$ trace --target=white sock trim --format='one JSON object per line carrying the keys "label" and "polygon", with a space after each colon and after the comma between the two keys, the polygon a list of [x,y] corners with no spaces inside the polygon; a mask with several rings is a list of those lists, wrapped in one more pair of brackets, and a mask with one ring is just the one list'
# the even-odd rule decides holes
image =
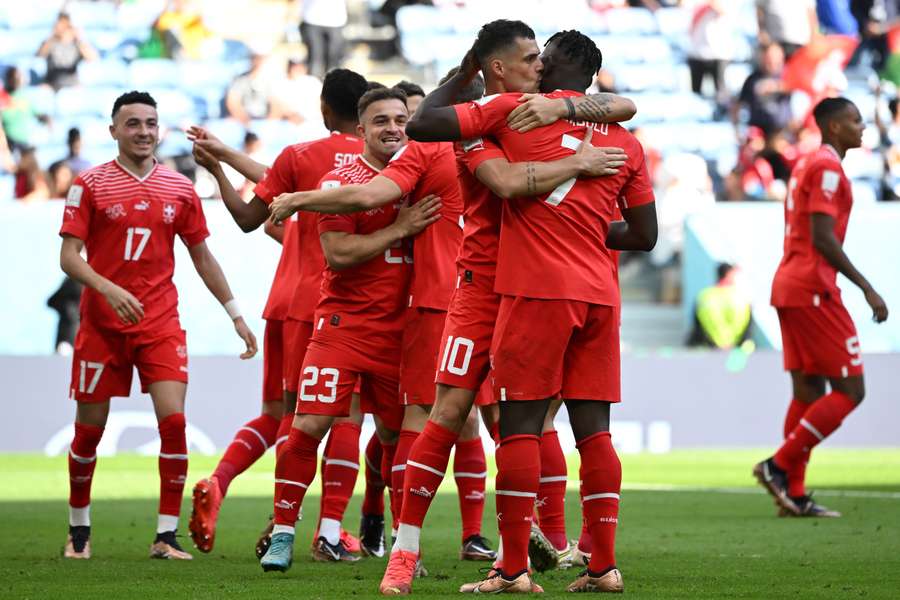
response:
{"label": "white sock trim", "polygon": [[340,459],[328,459],[326,458],[325,462],[326,466],[333,465],[338,466],[342,466],[359,471],[359,464],[354,462]]}
{"label": "white sock trim", "polygon": [[277,479],[277,477],[274,481],[276,484],[279,483],[290,485],[298,486],[304,489],[308,489],[308,485],[299,482],[283,479]]}
{"label": "white sock trim", "polygon": [[289,436],[285,435],[278,438],[277,439],[274,445],[277,447],[279,445],[287,440]]}
{"label": "white sock trim", "polygon": [[601,499],[620,499],[620,494],[616,493],[598,493],[589,495],[583,497],[582,501],[585,502],[592,500]]}
{"label": "white sock trim", "polygon": [[253,433],[259,440],[265,451],[269,447],[264,438],[257,430],[248,426],[244,426],[239,429],[239,431],[249,431]]}
{"label": "white sock trim", "polygon": [[421,528],[406,524],[400,522],[392,551],[400,550],[419,554]]}
{"label": "white sock trim", "polygon": [[424,464],[419,463],[408,459],[406,465],[424,470],[443,478],[445,473],[429,466]]}
{"label": "white sock trim", "polygon": [[182,460],[188,460],[188,454],[170,454],[159,452],[159,458],[169,459]]}
{"label": "white sock trim", "polygon": [[280,533],[287,533],[291,535],[295,535],[295,529],[293,526],[274,524],[272,532],[273,536]]}
{"label": "white sock trim", "polygon": [[392,466],[391,470],[392,474],[394,472],[405,471],[407,465],[405,464],[398,464]]}
{"label": "white sock trim", "polygon": [[479,473],[465,472],[454,472],[454,478],[464,478],[483,479],[487,477],[487,471]]}
{"label": "white sock trim", "polygon": [[338,544],[340,540],[340,534],[341,524],[338,520],[327,518],[323,518],[320,520],[318,536],[324,537],[329,544],[334,545]]}
{"label": "white sock trim", "polygon": [[77,455],[70,449],[69,452],[70,457],[77,462],[83,464],[90,464],[96,460],[96,455],[89,457],[84,457]]}
{"label": "white sock trim", "polygon": [[158,517],[157,533],[162,533],[176,530],[178,526],[179,516],[175,515],[171,515],[159,514]]}
{"label": "white sock trim", "polygon": [[496,490],[495,494],[497,495],[517,497],[529,498],[536,498],[537,494],[535,493],[510,490]]}
{"label": "white sock trim", "polygon": [[805,419],[802,418],[799,424],[812,433],[819,441],[823,441],[825,438],[814,426]]}
{"label": "white sock trim", "polygon": [[90,526],[90,503],[86,507],[69,507],[69,525],[73,527],[76,526]]}
{"label": "white sock trim", "polygon": [[565,482],[569,481],[568,480],[567,475],[557,476],[542,477],[539,479],[539,483]]}

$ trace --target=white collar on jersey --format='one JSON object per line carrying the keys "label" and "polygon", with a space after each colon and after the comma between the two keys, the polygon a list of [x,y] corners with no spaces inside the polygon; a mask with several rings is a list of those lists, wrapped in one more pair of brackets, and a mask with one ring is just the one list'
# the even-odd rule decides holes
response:
{"label": "white collar on jersey", "polygon": [[153,166],[144,177],[140,177],[136,174],[131,171],[118,160],[118,156],[114,160],[119,166],[123,171],[132,177],[139,182],[142,183],[148,179],[155,171],[159,164],[158,160],[153,156]]}
{"label": "white collar on jersey", "polygon": [[825,143],[827,144],[822,144],[822,147],[827,150],[831,152],[838,160],[840,160],[840,156],[839,154],[834,147],[829,144]]}
{"label": "white collar on jersey", "polygon": [[381,173],[382,169],[377,168],[364,158],[361,154],[358,158],[370,168],[376,172]]}

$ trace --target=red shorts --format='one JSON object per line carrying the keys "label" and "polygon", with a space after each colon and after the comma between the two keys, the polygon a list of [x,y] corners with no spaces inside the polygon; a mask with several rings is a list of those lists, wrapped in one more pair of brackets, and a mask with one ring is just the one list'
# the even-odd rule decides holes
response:
{"label": "red shorts", "polygon": [[288,319],[283,322],[283,389],[288,392],[297,393],[300,370],[312,335],[313,326],[311,322]]}
{"label": "red shorts", "polygon": [[494,394],[500,400],[534,400],[558,397],[569,399],[620,402],[619,307],[569,300],[545,300],[503,295],[491,352],[493,368]]}
{"label": "red shorts", "polygon": [[492,378],[487,377],[476,395],[474,402],[475,406],[488,406],[496,403],[496,399],[493,392]]}
{"label": "red shorts", "polygon": [[435,375],[439,348],[447,312],[424,308],[410,308],[407,312],[407,320],[403,335],[400,369],[400,398],[403,405],[432,405],[435,401]]}
{"label": "red shorts", "polygon": [[101,332],[82,322],[76,335],[72,365],[70,397],[80,402],[104,402],[113,397],[127,397],[130,393],[134,367],[138,369],[142,392],[146,393],[150,384],[161,381],[176,381],[188,383],[186,332],[180,329],[162,333],[148,332],[125,334],[105,331]]}
{"label": "red shorts", "polygon": [[798,371],[810,375],[818,375],[833,378],[842,378],[863,374],[863,364],[856,329],[848,312],[840,301],[825,298],[819,306],[789,307],[776,307],[781,327],[785,371]]}
{"label": "red shorts", "polygon": [[264,364],[262,402],[279,401],[283,400],[284,373],[283,320],[267,319],[265,323],[263,346],[263,358]]}
{"label": "red shorts", "polygon": [[490,371],[490,347],[501,297],[493,291],[494,279],[465,270],[459,273],[457,289],[453,293],[441,338],[438,367],[435,382],[450,386],[477,391]]}
{"label": "red shorts", "polygon": [[372,363],[347,351],[346,340],[331,339],[338,336],[320,335],[318,331],[316,335],[310,342],[302,366],[297,393],[296,413],[325,415],[337,417],[349,417],[352,395],[358,389],[361,398],[360,407],[362,412],[373,414],[390,430],[399,431],[403,420],[403,407],[399,401],[399,370],[384,369],[381,364],[374,368]]}

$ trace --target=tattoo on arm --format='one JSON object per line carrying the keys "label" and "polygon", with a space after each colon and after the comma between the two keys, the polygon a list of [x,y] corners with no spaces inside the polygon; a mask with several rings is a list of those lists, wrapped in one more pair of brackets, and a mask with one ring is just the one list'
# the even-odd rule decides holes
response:
{"label": "tattoo on arm", "polygon": [[597,123],[609,115],[611,111],[610,104],[611,100],[609,94],[598,94],[581,97],[576,105],[575,113],[577,118]]}
{"label": "tattoo on arm", "polygon": [[536,179],[535,166],[533,162],[527,162],[526,165],[526,175],[527,191],[529,195],[533,195],[536,191],[537,184]]}

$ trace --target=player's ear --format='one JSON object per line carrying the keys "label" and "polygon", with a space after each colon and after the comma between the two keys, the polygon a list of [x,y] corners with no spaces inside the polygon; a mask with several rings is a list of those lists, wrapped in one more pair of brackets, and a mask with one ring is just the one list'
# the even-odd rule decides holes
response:
{"label": "player's ear", "polygon": [[112,138],[113,139],[117,141],[117,139],[115,131],[115,122],[113,121],[109,126],[109,132]]}
{"label": "player's ear", "polygon": [[363,138],[365,137],[365,129],[361,121],[357,126],[357,131],[358,137]]}

